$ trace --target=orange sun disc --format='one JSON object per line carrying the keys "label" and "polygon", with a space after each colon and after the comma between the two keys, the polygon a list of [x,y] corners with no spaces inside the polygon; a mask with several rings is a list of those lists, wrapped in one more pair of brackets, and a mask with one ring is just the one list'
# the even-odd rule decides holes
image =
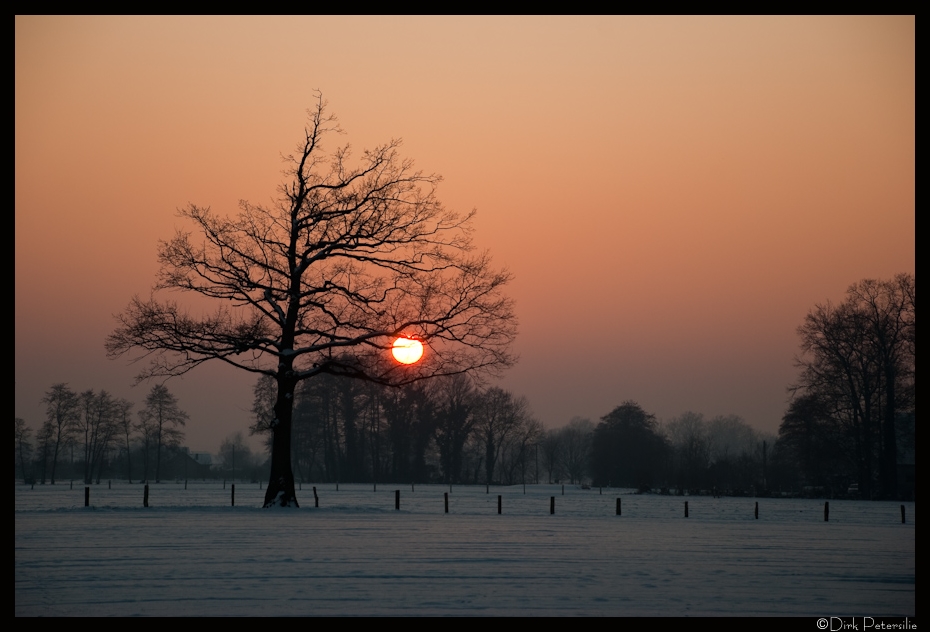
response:
{"label": "orange sun disc", "polygon": [[403,364],[412,364],[418,361],[422,357],[423,351],[423,346],[421,342],[412,338],[402,337],[394,341],[392,349],[392,354],[397,361]]}

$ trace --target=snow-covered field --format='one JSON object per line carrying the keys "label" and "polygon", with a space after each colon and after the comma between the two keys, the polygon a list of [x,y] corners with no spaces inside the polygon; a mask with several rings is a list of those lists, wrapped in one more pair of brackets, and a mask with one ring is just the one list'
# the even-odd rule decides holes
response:
{"label": "snow-covered field", "polygon": [[[906,524],[901,524],[900,503],[832,500],[827,523],[823,521],[823,500],[640,496],[623,489],[583,490],[568,485],[533,485],[510,487],[454,487],[444,514],[444,486],[378,485],[319,485],[320,508],[314,508],[313,491],[306,484],[298,494],[302,507],[296,510],[261,510],[263,493],[257,484],[237,484],[235,508],[221,482],[150,485],[150,508],[142,508],[143,486],[113,483],[91,486],[90,507],[84,508],[84,485],[15,486],[15,615],[20,616],[229,615],[233,616],[338,615],[702,616],[706,615],[793,616],[915,616],[915,503],[906,503]],[[395,490],[400,489],[400,510],[394,510]],[[615,516],[616,498],[621,497],[622,516]],[[497,496],[502,495],[502,515],[497,515]],[[759,519],[752,514],[758,500]]]}

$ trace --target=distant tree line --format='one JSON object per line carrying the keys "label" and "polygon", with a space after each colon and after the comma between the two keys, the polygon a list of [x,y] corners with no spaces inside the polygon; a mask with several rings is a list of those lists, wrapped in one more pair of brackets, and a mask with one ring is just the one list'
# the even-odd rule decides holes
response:
{"label": "distant tree line", "polygon": [[15,420],[16,465],[17,477],[42,484],[77,478],[85,483],[99,482],[105,476],[159,482],[165,470],[166,461],[174,458],[183,436],[182,428],[189,416],[179,408],[177,400],[164,385],[155,385],[147,396],[143,408],[133,415],[134,404],[124,399],[114,398],[106,390],[75,392],[62,382],[49,388],[42,400],[46,407],[46,415],[33,440],[32,431],[21,417]]}
{"label": "distant tree line", "polygon": [[596,486],[630,487],[639,490],[682,494],[686,493],[729,494],[762,493],[766,486],[766,449],[775,439],[761,434],[736,415],[720,416],[707,421],[702,414],[687,412],[663,423],[634,401],[626,401],[606,415],[595,425],[588,419],[574,418],[565,427],[548,430],[542,442],[545,466],[550,482],[589,483]]}
{"label": "distant tree line", "polygon": [[[532,416],[526,399],[499,388],[478,389],[465,375],[445,377],[401,387],[388,387],[352,379],[322,375],[300,384],[294,402],[292,456],[296,478],[300,481],[490,483],[510,484],[536,481],[535,449],[543,434],[541,424]],[[270,379],[262,376],[255,387],[252,432],[267,435],[273,417],[274,389]]]}
{"label": "distant tree line", "polygon": [[[545,431],[530,411],[526,399],[496,387],[480,389],[465,375],[442,377],[397,388],[326,374],[301,383],[295,394],[291,457],[299,482],[433,482],[465,484],[511,484],[546,481],[664,491],[668,493],[855,495],[865,498],[914,498],[915,436],[915,277],[903,273],[888,281],[864,280],[851,286],[843,303],[815,305],[798,329],[801,352],[796,361],[801,376],[788,390],[793,395],[776,437],[763,435],[735,414],[711,418],[689,411],[661,423],[634,401],[625,401],[597,422],[577,417],[562,427]],[[74,393],[64,384],[55,384],[45,394],[46,418],[33,439],[23,419],[16,418],[15,457],[17,478],[56,482],[65,463],[69,474],[90,482],[121,469],[127,479],[160,479],[164,455],[177,449],[187,416],[164,386],[155,386],[135,417],[130,402],[113,398],[106,391]],[[268,464],[249,449],[241,432],[224,439],[214,473],[229,478],[246,476],[254,480]],[[252,434],[270,435],[276,392],[273,380],[265,375],[254,386]]]}

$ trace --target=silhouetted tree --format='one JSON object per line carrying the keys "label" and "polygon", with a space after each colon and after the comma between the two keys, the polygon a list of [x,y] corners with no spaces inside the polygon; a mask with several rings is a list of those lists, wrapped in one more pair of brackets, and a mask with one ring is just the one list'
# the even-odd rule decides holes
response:
{"label": "silhouetted tree", "polygon": [[592,457],[592,468],[596,485],[632,486],[642,490],[651,488],[664,469],[669,448],[665,438],[658,433],[655,416],[644,411],[637,403],[628,400],[603,417],[594,430]]}
{"label": "silhouetted tree", "polygon": [[93,482],[94,472],[98,474],[98,483],[103,460],[117,430],[116,419],[117,403],[105,390],[96,393],[92,390],[88,390],[81,393],[79,397],[80,412],[75,421],[75,429],[83,445],[84,482],[88,484]]}
{"label": "silhouetted tree", "polygon": [[183,437],[180,427],[185,425],[189,415],[180,409],[176,397],[170,393],[164,385],[154,385],[145,402],[145,408],[139,411],[142,432],[147,436],[146,442],[155,452],[155,481],[160,483],[160,472],[162,447],[177,447]]}
{"label": "silhouetted tree", "polygon": [[61,451],[69,441],[79,414],[79,403],[77,395],[63,383],[52,385],[41,401],[46,404],[46,419],[41,430],[40,443],[42,470],[41,483],[45,483],[49,457],[51,460],[50,483],[55,484],[57,465]]}
{"label": "silhouetted tree", "polygon": [[238,432],[228,436],[221,444],[218,455],[222,463],[223,470],[231,480],[236,480],[237,472],[240,476],[250,471],[253,466],[253,458],[251,450],[245,442],[242,432]]}
{"label": "silhouetted tree", "polygon": [[[851,439],[860,492],[865,497],[897,495],[897,443],[896,416],[913,409],[914,378],[915,285],[913,276],[902,274],[889,281],[865,280],[849,287],[845,301],[835,306],[829,302],[813,307],[798,330],[801,341],[801,354],[795,362],[801,370],[799,381],[789,389],[796,394],[813,394],[828,410],[835,423]],[[876,480],[880,485],[877,494],[873,486]]]}
{"label": "silhouetted tree", "polygon": [[15,416],[15,448],[14,463],[18,463],[22,478],[25,484],[30,478],[27,473],[26,464],[30,459],[32,450],[32,446],[30,440],[31,429],[26,424],[25,420]]}
{"label": "silhouetted tree", "polygon": [[591,452],[593,435],[595,426],[589,419],[575,417],[560,431],[561,439],[561,454],[565,472],[568,476],[571,483],[581,482],[588,472],[590,465]]}
{"label": "silhouetted tree", "polygon": [[826,491],[835,492],[834,483],[839,476],[841,483],[856,475],[855,450],[851,438],[841,428],[832,412],[831,403],[812,392],[797,397],[792,400],[779,428],[779,447],[791,456],[802,474],[807,485],[821,487]]}
{"label": "silhouetted tree", "polygon": [[710,459],[710,451],[707,434],[707,426],[702,414],[688,411],[666,423],[665,430],[675,454],[675,470],[676,484],[680,492],[687,489],[701,489],[703,485]]}
{"label": "silhouetted tree", "polygon": [[548,482],[550,483],[561,478],[561,473],[563,456],[563,437],[561,433],[561,429],[549,429],[541,439],[540,444],[542,448],[543,466],[548,471]]}
{"label": "silhouetted tree", "polygon": [[121,436],[124,442],[124,448],[126,456],[127,478],[128,482],[132,484],[132,462],[131,458],[132,448],[132,438],[135,428],[132,418],[132,409],[134,404],[125,399],[121,399],[115,402],[114,417],[114,421],[117,431]]}
{"label": "silhouetted tree", "polygon": [[493,386],[479,396],[474,413],[476,417],[475,426],[478,440],[483,448],[485,483],[495,482],[494,473],[503,447],[512,434],[518,433],[521,426],[530,420],[528,405],[525,397],[515,397],[512,393]]}
{"label": "silhouetted tree", "polygon": [[[501,293],[511,275],[492,269],[487,253],[474,253],[470,238],[471,213],[461,216],[442,207],[434,191],[441,178],[413,170],[412,163],[398,156],[399,141],[393,141],[364,153],[358,166],[350,164],[348,147],[326,153],[321,145],[327,135],[341,131],[320,97],[296,154],[288,159],[287,180],[272,208],[243,202],[237,218],[226,218],[194,205],[179,212],[195,225],[197,236],[181,232],[158,248],[161,268],[155,290],[183,290],[220,302],[213,316],[191,317],[173,302],[135,298],[119,318],[119,325],[107,340],[107,351],[115,357],[137,348],[154,358],[139,379],[182,374],[207,360],[221,360],[239,368],[273,377],[276,385],[271,472],[264,505],[296,506],[291,446],[295,388],[300,381],[322,374],[349,376],[396,386],[435,376],[511,365],[510,346],[516,331],[511,301]],[[418,336],[428,347],[423,361],[402,367],[387,357],[394,339],[401,334]]]}
{"label": "silhouetted tree", "polygon": [[441,379],[434,394],[437,401],[435,436],[440,455],[443,480],[448,483],[461,483],[463,460],[465,446],[473,431],[476,419],[473,412],[477,399],[477,394],[469,378],[463,374]]}

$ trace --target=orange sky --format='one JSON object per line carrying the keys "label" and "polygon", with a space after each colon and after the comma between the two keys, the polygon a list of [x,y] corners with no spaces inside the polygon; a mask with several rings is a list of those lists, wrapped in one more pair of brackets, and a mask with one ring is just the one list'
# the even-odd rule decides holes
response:
{"label": "orange sky", "polygon": [[[74,390],[102,389],[140,403],[150,386],[129,387],[139,367],[106,359],[102,343],[133,294],[147,294],[156,274],[156,244],[181,226],[174,210],[191,203],[235,213],[239,199],[268,202],[281,179],[281,154],[292,151],[319,88],[358,151],[398,136],[420,168],[445,175],[439,196],[450,209],[478,209],[476,242],[516,275],[511,292],[520,318],[519,363],[500,384],[528,398],[538,418],[551,428],[579,415],[595,420],[629,398],[664,420],[690,410],[710,416],[734,413],[761,430],[776,432],[795,373],[796,329],[814,303],[839,299],[853,281],[915,271],[915,18],[896,17],[17,17],[15,21],[15,260],[16,414],[36,428],[43,418],[42,395],[54,382],[68,382]],[[194,450],[215,450],[224,436],[247,427],[253,376],[218,366],[202,368],[168,385],[191,416],[187,442]]]}

